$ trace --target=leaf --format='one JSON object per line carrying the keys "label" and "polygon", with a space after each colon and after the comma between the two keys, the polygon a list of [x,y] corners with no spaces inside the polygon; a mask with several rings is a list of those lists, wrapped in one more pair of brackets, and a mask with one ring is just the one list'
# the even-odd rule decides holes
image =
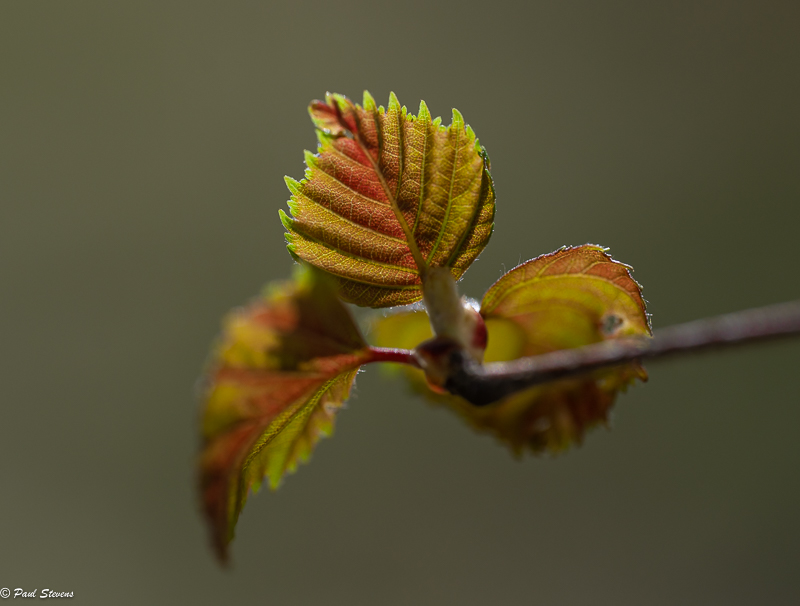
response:
{"label": "leaf", "polygon": [[[585,245],[560,250],[529,261],[509,271],[488,290],[480,307],[488,333],[487,362],[505,361],[625,336],[650,334],[649,322],[639,286],[630,275],[628,267],[613,260],[600,246]],[[589,376],[563,380],[527,389],[484,407],[477,407],[456,396],[433,394],[425,388],[424,376],[416,369],[406,369],[416,389],[426,391],[432,400],[452,408],[478,430],[490,432],[509,445],[517,455],[527,448],[535,452],[562,450],[570,444],[581,441],[587,429],[605,421],[618,391],[623,390],[636,378],[646,380],[646,372],[637,363],[596,372]],[[411,348],[431,336],[430,329],[424,326],[422,312],[394,314],[380,321],[373,332],[376,345]]]}
{"label": "leaf", "polygon": [[587,245],[573,247],[565,247],[522,264],[508,272],[487,291],[481,304],[481,313],[485,319],[498,318],[510,320],[519,326],[528,337],[522,350],[512,354],[527,356],[568,348],[577,347],[612,337],[650,334],[649,324],[639,285],[631,277],[628,266],[613,260],[601,246]]}
{"label": "leaf", "polygon": [[218,556],[224,561],[237,520],[250,490],[257,491],[265,475],[274,490],[285,473],[295,470],[298,462],[307,460],[319,437],[332,433],[334,415],[348,396],[359,366],[370,360],[372,355],[345,307],[337,298],[327,276],[302,265],[294,281],[271,287],[264,297],[230,314],[224,322],[223,333],[215,352],[202,421],[203,445],[200,460],[200,483],[204,510]]}
{"label": "leaf", "polygon": [[495,198],[485,151],[458,111],[453,109],[452,125],[444,127],[440,118],[432,119],[425,102],[421,102],[418,116],[411,116],[392,93],[387,108],[378,107],[366,91],[362,107],[342,95],[328,94],[325,101],[313,101],[308,111],[318,131],[319,146],[317,155],[306,152],[307,169],[303,181],[286,180],[292,195],[289,205],[292,217],[280,212],[291,254],[337,277],[343,299],[363,306],[385,307],[415,302],[422,298],[422,277],[430,267],[447,267],[458,280],[488,242],[493,226]]}
{"label": "leaf", "polygon": [[[599,246],[585,245],[576,247],[567,247],[524,263],[506,274],[488,290],[482,302],[481,313],[486,319],[490,337],[486,358],[501,361],[582,346],[608,339],[638,335],[650,335],[650,326],[639,286],[631,277],[628,266],[615,261]],[[475,427],[493,432],[509,444],[516,454],[526,447],[536,451],[558,451],[581,441],[588,428],[605,421],[618,391],[626,389],[636,378],[647,380],[646,372],[637,362],[579,377],[531,388],[483,408],[458,406],[460,410]],[[492,346],[492,332],[497,336],[501,330],[510,333],[518,332],[519,339],[500,339]]]}

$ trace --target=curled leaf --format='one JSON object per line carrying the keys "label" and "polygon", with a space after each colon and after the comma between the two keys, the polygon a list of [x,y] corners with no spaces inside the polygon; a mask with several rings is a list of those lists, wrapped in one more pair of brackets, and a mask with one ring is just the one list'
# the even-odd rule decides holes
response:
{"label": "curled leaf", "polygon": [[[600,246],[585,245],[565,248],[529,261],[509,271],[488,290],[482,302],[481,312],[490,328],[490,348],[486,357],[501,361],[582,346],[608,339],[637,335],[650,335],[650,327],[639,285],[631,277],[628,266],[615,261]],[[481,408],[458,406],[460,410],[474,426],[491,431],[507,442],[517,454],[526,446],[535,451],[558,451],[582,439],[587,428],[605,422],[618,390],[627,388],[636,378],[646,381],[647,375],[637,362],[579,377],[531,388],[508,397],[495,404]],[[496,336],[501,331],[517,333],[517,337],[496,338],[492,347],[492,324]]]}
{"label": "curled leaf", "polygon": [[[531,260],[509,271],[488,290],[480,306],[488,333],[488,346],[485,352],[485,362],[500,362],[632,335],[650,335],[650,328],[639,286],[631,277],[628,266],[614,261],[600,246],[586,245],[560,250]],[[587,376],[563,380],[530,388],[483,407],[477,407],[456,396],[432,394],[426,389],[422,373],[414,369],[406,369],[416,388],[427,391],[433,400],[453,409],[478,430],[490,432],[509,445],[517,455],[527,448],[535,452],[561,450],[570,444],[581,441],[587,429],[606,420],[617,393],[637,378],[646,380],[646,373],[639,364],[634,363],[599,371]],[[377,345],[412,348],[431,336],[422,312],[400,313],[382,319],[373,331]]]}
{"label": "curled leaf", "polygon": [[203,444],[199,462],[202,503],[217,554],[223,561],[238,518],[250,490],[257,491],[265,476],[272,488],[277,487],[285,473],[294,470],[299,462],[307,460],[319,437],[332,433],[334,414],[346,399],[360,365],[370,360],[370,352],[348,312],[336,297],[328,279],[310,268],[301,266],[294,281],[272,287],[265,296],[244,308],[233,311],[225,320],[223,333],[215,352],[202,419]]}
{"label": "curled leaf", "polygon": [[649,324],[639,285],[632,278],[628,266],[613,260],[601,246],[587,245],[573,247],[566,247],[526,262],[509,271],[489,288],[481,303],[481,313],[486,319],[495,318],[510,320],[520,327],[528,337],[521,351],[512,352],[515,357],[535,355],[561,349],[576,347],[600,341],[605,338],[649,334]]}
{"label": "curled leaf", "polygon": [[385,307],[415,302],[422,298],[422,278],[430,267],[447,267],[458,280],[488,242],[493,226],[495,199],[486,153],[457,110],[453,110],[452,125],[444,127],[440,118],[432,119],[425,102],[420,103],[419,116],[411,116],[392,93],[387,108],[378,107],[366,91],[362,107],[339,94],[328,94],[325,101],[314,101],[308,110],[318,131],[319,145],[317,156],[306,152],[307,169],[303,181],[286,180],[292,195],[289,205],[292,217],[280,212],[291,254],[337,277],[343,299],[363,306]]}

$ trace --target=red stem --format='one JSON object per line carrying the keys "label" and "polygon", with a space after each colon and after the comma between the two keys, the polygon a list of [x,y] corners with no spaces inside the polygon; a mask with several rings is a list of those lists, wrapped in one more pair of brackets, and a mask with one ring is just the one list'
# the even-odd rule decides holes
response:
{"label": "red stem", "polygon": [[382,362],[390,362],[406,364],[419,368],[419,363],[411,350],[392,348],[382,348],[370,347],[371,358],[365,363]]}

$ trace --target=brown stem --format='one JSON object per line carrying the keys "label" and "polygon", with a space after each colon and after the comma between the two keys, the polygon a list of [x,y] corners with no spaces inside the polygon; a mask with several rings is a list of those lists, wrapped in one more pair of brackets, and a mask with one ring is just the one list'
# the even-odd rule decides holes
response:
{"label": "brown stem", "polygon": [[800,334],[800,301],[753,309],[672,326],[655,332],[652,338],[633,338],[610,340],[578,348],[558,351],[508,362],[481,365],[472,361],[461,350],[451,353],[449,378],[445,385],[447,390],[479,406],[491,403],[505,396],[534,385],[636,360],[660,358],[672,355],[742,344],[750,342]]}

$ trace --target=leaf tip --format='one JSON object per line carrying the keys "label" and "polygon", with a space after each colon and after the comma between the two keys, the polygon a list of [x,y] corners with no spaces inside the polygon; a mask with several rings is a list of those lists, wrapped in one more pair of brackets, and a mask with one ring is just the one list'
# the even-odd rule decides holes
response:
{"label": "leaf tip", "polygon": [[377,108],[376,103],[373,97],[366,89],[363,93],[363,101],[362,101],[364,109],[371,111],[375,111]]}
{"label": "leaf tip", "polygon": [[223,541],[222,538],[214,541],[213,545],[218,564],[224,569],[230,569],[230,559],[228,546],[228,542]]}
{"label": "leaf tip", "polygon": [[318,150],[321,152],[326,149],[326,147],[330,146],[330,141],[336,137],[331,135],[330,131],[328,131],[318,128],[316,132],[318,143]]}
{"label": "leaf tip", "polygon": [[431,122],[431,115],[428,107],[425,101],[421,99],[420,103],[418,115],[417,119],[426,122]]}
{"label": "leaf tip", "polygon": [[325,102],[328,106],[333,107],[337,107],[337,102],[340,95],[336,93],[332,93],[327,91],[325,95]]}
{"label": "leaf tip", "polygon": [[276,491],[281,486],[282,480],[283,469],[280,474],[270,474],[268,477],[268,481],[269,487],[271,491]]}
{"label": "leaf tip", "polygon": [[[312,152],[308,150],[304,150],[304,159],[306,166],[310,168],[317,166],[317,159],[316,161],[317,156]],[[316,131],[319,132],[321,131]]]}
{"label": "leaf tip", "polygon": [[326,102],[318,99],[313,99],[310,103],[307,108],[309,115],[314,119],[317,113],[326,106]]}
{"label": "leaf tip", "polygon": [[458,128],[463,129],[465,125],[463,117],[459,110],[453,107],[452,112],[452,117],[451,128]]}
{"label": "leaf tip", "polygon": [[400,111],[401,107],[400,103],[397,97],[394,92],[390,92],[388,107],[388,111]]}
{"label": "leaf tip", "polygon": [[302,260],[296,251],[296,244],[294,244],[293,240],[290,233],[286,233],[285,237],[287,241],[287,245],[286,247],[293,260],[297,263],[301,264]]}
{"label": "leaf tip", "polygon": [[[281,222],[286,229],[293,232],[294,220],[285,213],[283,209],[279,209],[279,215]],[[290,211],[291,209],[291,201],[290,203]],[[289,240],[287,236],[287,241]]]}
{"label": "leaf tip", "polygon": [[293,195],[298,193],[301,187],[301,183],[294,179],[289,176],[285,176],[284,179],[288,189]]}

